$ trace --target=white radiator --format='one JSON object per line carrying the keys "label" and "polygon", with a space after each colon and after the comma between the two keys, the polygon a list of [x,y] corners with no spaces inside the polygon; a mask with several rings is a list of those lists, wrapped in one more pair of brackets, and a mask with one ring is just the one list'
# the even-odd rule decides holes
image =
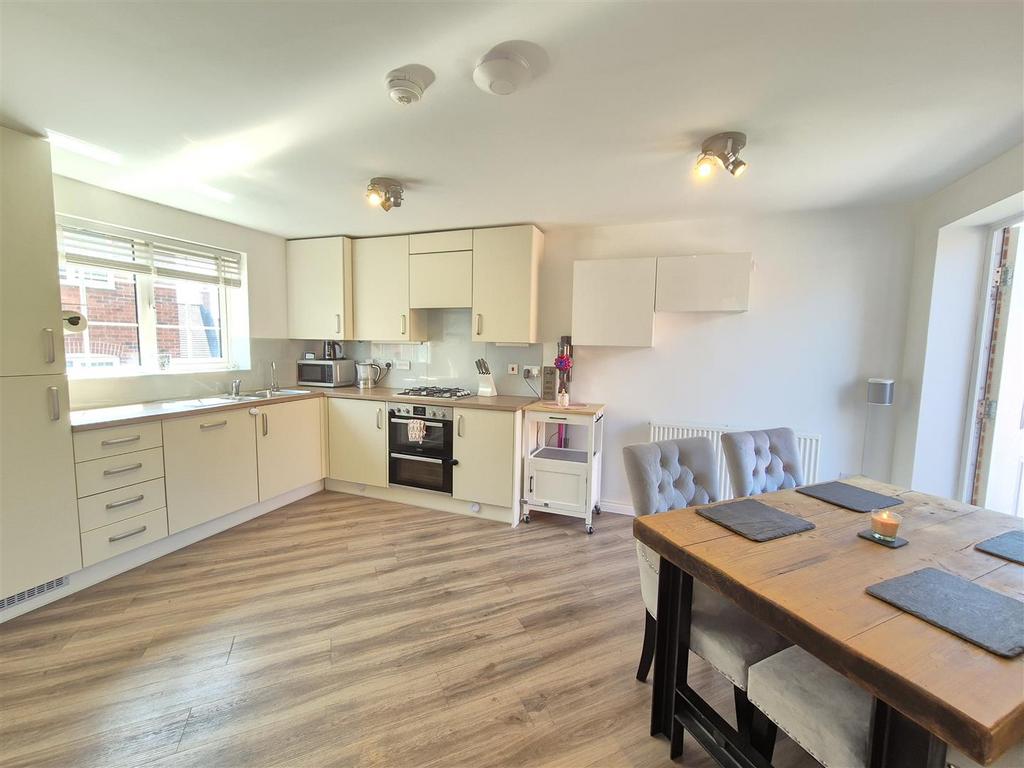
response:
{"label": "white radiator", "polygon": [[[728,499],[733,498],[731,483],[720,437],[723,433],[741,430],[735,427],[698,425],[694,424],[684,425],[661,424],[652,422],[650,426],[650,440],[655,441],[696,437],[706,437],[711,441],[718,470],[719,485],[718,492],[719,499]],[[797,443],[806,485],[817,482],[819,469],[821,436],[817,435],[796,433]]]}

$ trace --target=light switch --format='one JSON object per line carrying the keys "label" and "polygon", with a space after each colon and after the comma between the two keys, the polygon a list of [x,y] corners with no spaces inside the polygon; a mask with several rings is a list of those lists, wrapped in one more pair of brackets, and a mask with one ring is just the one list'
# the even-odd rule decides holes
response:
{"label": "light switch", "polygon": [[516,363],[509,363],[507,366],[507,371],[508,375],[518,375],[519,371],[519,365]]}

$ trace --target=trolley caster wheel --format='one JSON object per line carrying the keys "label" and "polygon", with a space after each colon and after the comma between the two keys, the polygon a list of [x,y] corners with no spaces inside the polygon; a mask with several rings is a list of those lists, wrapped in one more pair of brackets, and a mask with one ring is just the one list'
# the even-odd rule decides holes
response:
{"label": "trolley caster wheel", "polygon": [[522,522],[526,524],[530,523],[531,519],[529,513],[522,518]]}
{"label": "trolley caster wheel", "polygon": [[594,509],[593,510],[594,514],[600,515],[602,510],[601,509],[599,505],[595,505]]}
{"label": "trolley caster wheel", "polygon": [[587,525],[586,527],[586,531],[588,535],[592,535],[594,533],[594,529],[592,525]]}

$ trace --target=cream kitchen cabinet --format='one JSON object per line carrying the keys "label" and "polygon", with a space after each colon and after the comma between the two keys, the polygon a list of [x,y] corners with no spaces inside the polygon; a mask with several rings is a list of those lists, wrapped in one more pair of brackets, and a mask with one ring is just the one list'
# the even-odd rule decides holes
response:
{"label": "cream kitchen cabinet", "polygon": [[516,423],[518,413],[466,408],[454,408],[455,430],[453,445],[453,458],[458,462],[453,469],[453,498],[511,508],[516,501],[515,481],[518,458],[516,450]]}
{"label": "cream kitchen cabinet", "polygon": [[256,417],[259,500],[263,501],[322,479],[321,430],[321,407],[318,399],[302,400],[259,406]]}
{"label": "cream kitchen cabinet", "polygon": [[76,498],[75,471],[70,425],[67,381],[65,375],[0,377],[0,533],[0,600],[78,570],[82,566]]}
{"label": "cream kitchen cabinet", "polygon": [[473,247],[472,290],[473,296],[471,337],[473,341],[523,343],[537,341],[537,306],[538,272],[543,245],[543,234],[533,225],[517,226],[473,230]]}
{"label": "cream kitchen cabinet", "polygon": [[164,420],[163,425],[164,455],[168,526],[172,534],[255,503],[259,500],[257,469],[255,417],[246,409],[236,409],[189,417]]}
{"label": "cream kitchen cabinet", "polygon": [[572,340],[574,345],[624,346],[652,347],[655,303],[656,258],[629,258],[623,259],[583,260],[574,262],[572,300]]}
{"label": "cream kitchen cabinet", "polygon": [[340,340],[353,338],[352,261],[352,244],[350,238],[340,237],[323,238],[287,241],[286,247],[288,337],[295,339],[325,339]]}
{"label": "cream kitchen cabinet", "polygon": [[411,308],[448,308],[471,307],[473,302],[473,251],[458,251],[409,254],[409,303]]}
{"label": "cream kitchen cabinet", "polygon": [[409,235],[358,239],[353,243],[353,258],[354,338],[362,340],[385,341],[418,341],[426,339],[426,330],[421,313],[410,310],[409,255]]}
{"label": "cream kitchen cabinet", "polygon": [[329,478],[356,483],[383,487],[387,486],[388,467],[387,448],[387,411],[385,402],[338,398],[330,398],[329,403]]}
{"label": "cream kitchen cabinet", "polygon": [[65,370],[55,221],[49,144],[43,140],[0,127],[0,265],[0,376],[63,374]]}
{"label": "cream kitchen cabinet", "polygon": [[409,236],[409,254],[420,254],[446,252],[469,251],[473,249],[473,230],[450,230],[448,231],[434,232],[413,234]]}

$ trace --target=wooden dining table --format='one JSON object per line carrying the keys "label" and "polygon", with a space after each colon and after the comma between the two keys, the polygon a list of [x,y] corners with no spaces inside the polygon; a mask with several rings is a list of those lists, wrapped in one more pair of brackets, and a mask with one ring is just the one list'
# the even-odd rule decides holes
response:
{"label": "wooden dining table", "polygon": [[974,549],[974,545],[995,535],[1023,527],[1020,518],[858,477],[842,481],[900,499],[903,503],[893,509],[903,516],[900,533],[910,544],[894,550],[856,536],[871,525],[868,516],[789,490],[760,495],[758,501],[813,522],[815,529],[758,544],[732,532],[686,508],[635,519],[634,536],[661,556],[651,735],[672,736],[674,722],[693,736],[720,764],[732,766],[768,765],[686,683],[690,600],[693,578],[703,582],[874,696],[870,752],[872,766],[944,766],[947,745],[954,746],[982,765],[989,765],[1024,736],[1024,657],[1002,658],[865,593],[867,586],[926,567],[938,568],[1019,599],[1024,596],[1024,566]]}

